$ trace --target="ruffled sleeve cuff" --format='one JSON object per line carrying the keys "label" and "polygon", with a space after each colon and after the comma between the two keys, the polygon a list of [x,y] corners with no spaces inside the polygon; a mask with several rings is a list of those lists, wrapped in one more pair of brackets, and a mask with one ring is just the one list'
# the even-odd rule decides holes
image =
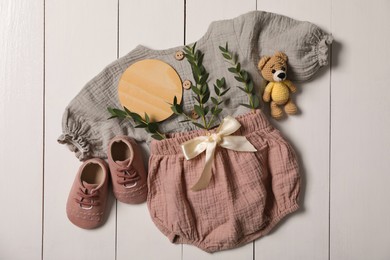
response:
{"label": "ruffled sleeve cuff", "polygon": [[[84,120],[82,116],[77,116],[73,114],[67,109],[64,114],[62,124],[63,132],[57,140],[59,144],[64,144],[68,147],[70,151],[74,152],[77,158],[81,161],[94,157],[105,157],[105,153],[101,152],[102,148],[101,142],[96,142],[96,138],[92,138],[92,130],[88,123]],[[92,141],[95,140],[95,142]]]}
{"label": "ruffled sleeve cuff", "polygon": [[332,45],[333,38],[331,35],[327,34],[316,26],[311,25],[313,29],[308,31],[308,35],[310,35],[307,40],[299,41],[302,43],[297,45],[297,48],[299,51],[288,49],[286,51],[289,58],[289,64],[291,69],[289,74],[290,80],[300,81],[304,81],[308,80],[313,77],[320,68],[329,64],[329,50],[331,43]]}
{"label": "ruffled sleeve cuff", "polygon": [[329,55],[328,56],[329,45],[331,45],[333,41],[333,36],[326,34],[322,34],[319,38],[319,43],[318,41],[317,47],[316,54],[317,52],[318,61],[320,66],[324,66],[328,65]]}
{"label": "ruffled sleeve cuff", "polygon": [[74,152],[77,158],[81,161],[85,160],[92,157],[90,152],[90,148],[89,144],[83,137],[75,135],[76,134],[70,133],[64,133],[60,135],[60,137],[56,140],[61,144],[66,144],[70,151]]}

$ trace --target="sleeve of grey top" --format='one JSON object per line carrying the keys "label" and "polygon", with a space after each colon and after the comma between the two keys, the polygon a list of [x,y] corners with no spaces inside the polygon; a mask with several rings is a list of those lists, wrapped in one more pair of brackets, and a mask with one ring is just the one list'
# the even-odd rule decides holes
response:
{"label": "sleeve of grey top", "polygon": [[235,18],[233,24],[234,30],[237,36],[242,53],[248,58],[253,61],[256,65],[262,56],[267,55],[271,56],[277,51],[281,51],[286,53],[288,57],[289,73],[289,78],[298,81],[304,81],[310,79],[320,68],[328,63],[328,49],[333,39],[331,35],[327,34],[317,26],[309,22],[300,21],[281,15],[260,11],[253,11]]}
{"label": "sleeve of grey top", "polygon": [[121,108],[117,96],[117,88],[112,86],[117,86],[119,79],[123,72],[128,66],[129,61],[124,57],[112,63],[85,85],[80,92],[70,103],[65,110],[62,121],[63,134],[58,138],[58,142],[67,145],[71,151],[75,152],[77,158],[83,160],[94,157],[106,158],[106,150],[109,142],[114,136],[122,134],[131,136],[138,141],[144,141],[148,139],[148,134],[142,129],[135,129],[128,120],[108,119],[110,115],[106,107]]}

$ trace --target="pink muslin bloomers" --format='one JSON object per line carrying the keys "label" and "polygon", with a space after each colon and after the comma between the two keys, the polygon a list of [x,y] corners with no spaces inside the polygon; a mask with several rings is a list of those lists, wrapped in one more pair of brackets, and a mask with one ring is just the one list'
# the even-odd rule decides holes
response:
{"label": "pink muslin bloomers", "polygon": [[278,130],[271,126],[260,110],[236,118],[242,126],[234,135],[245,136],[256,148],[258,152],[239,152],[218,147],[216,151],[212,170],[213,176],[210,183],[206,189],[199,191],[192,191],[191,187],[196,183],[204,167],[205,152],[191,160],[187,161],[182,152],[180,144],[195,137],[206,135],[206,131],[202,130],[172,134],[169,139],[158,141],[152,141],[148,182],[149,188],[148,205],[151,216],[157,227],[169,238],[172,243],[183,243],[195,245],[208,253],[238,247],[265,235],[286,215],[298,209],[297,201],[300,188],[300,179],[296,156],[291,146],[287,143]]}

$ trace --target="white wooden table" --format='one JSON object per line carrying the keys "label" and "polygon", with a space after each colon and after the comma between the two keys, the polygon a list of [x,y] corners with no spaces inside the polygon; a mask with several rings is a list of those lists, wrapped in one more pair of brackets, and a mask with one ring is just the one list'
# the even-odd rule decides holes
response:
{"label": "white wooden table", "polygon": [[[388,81],[390,53],[390,2],[386,0],[284,0],[212,0],[0,0],[0,255],[1,260],[23,259],[72,260],[143,259],[185,259],[257,259],[295,259],[299,260],[352,259],[390,259],[390,85]],[[196,41],[206,30],[211,21],[228,18],[256,9],[284,14],[297,19],[311,21],[334,35],[331,65],[318,73],[314,79],[298,86],[302,91],[297,96],[297,102],[303,113],[276,125],[292,143],[298,152],[304,178],[302,209],[282,223],[270,235],[238,249],[209,255],[192,246],[170,244],[151,222],[146,205],[134,206],[117,203],[111,198],[111,211],[107,223],[97,230],[86,231],[73,226],[66,218],[65,205],[69,190],[80,163],[64,146],[57,144],[56,140],[61,131],[61,118],[65,107],[85,83],[112,61],[130,51],[139,43],[158,50]]]}

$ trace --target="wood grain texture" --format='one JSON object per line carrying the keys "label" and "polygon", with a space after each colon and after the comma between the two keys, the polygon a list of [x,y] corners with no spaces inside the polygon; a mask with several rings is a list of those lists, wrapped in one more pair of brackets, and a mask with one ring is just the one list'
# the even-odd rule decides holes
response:
{"label": "wood grain texture", "polygon": [[144,117],[145,113],[147,114],[152,122],[160,122],[168,118],[173,114],[170,103],[173,103],[174,97],[178,98],[176,103],[180,104],[182,99],[183,86],[180,77],[173,67],[162,61],[155,59],[146,59],[137,62],[128,67],[122,75],[119,81],[118,88],[118,97],[122,106]]}
{"label": "wood grain texture", "polygon": [[[257,9],[255,0],[236,1],[232,0],[220,0],[216,1],[196,0],[187,0],[186,9],[187,18],[186,21],[186,44],[188,44],[196,41],[205,34],[211,22],[224,19],[230,19],[249,11]],[[184,245],[183,252],[183,260],[198,259],[206,260],[211,259],[231,260],[235,259],[246,260],[253,259],[253,242],[237,249],[224,251],[212,254],[205,253],[205,252],[194,246]]]}
{"label": "wood grain texture", "polygon": [[[279,122],[272,121],[291,143],[296,151],[299,158],[302,177],[301,197],[300,201],[301,209],[289,216],[267,236],[257,241],[255,254],[257,260],[264,259],[270,260],[275,259],[312,259],[324,260],[328,259],[329,199],[329,115],[330,105],[329,100],[330,70],[328,65],[317,73],[311,81],[303,83],[295,83],[299,91],[294,95],[300,114],[291,116],[286,120]],[[330,32],[330,25],[331,5],[330,1],[318,0],[300,0],[296,1],[276,0],[272,1],[258,0],[257,9],[286,15],[299,20],[307,20],[322,27],[325,31]]]}
{"label": "wood grain texture", "polygon": [[88,81],[97,74],[108,64],[116,59],[117,39],[117,2],[109,0],[90,0],[84,1],[70,0],[60,0],[56,1],[46,1],[46,46],[45,50],[46,100],[45,157],[45,178],[44,259],[72,259],[77,260],[85,259],[106,260],[115,258],[115,219],[115,205],[111,194],[108,205],[110,212],[107,222],[102,227],[95,230],[83,230],[73,225],[67,218],[65,208],[67,198],[78,169],[81,164],[74,155],[63,145],[58,144],[56,140],[62,132],[61,123],[62,115],[66,106]]}
{"label": "wood grain texture", "polygon": [[[119,56],[122,56],[129,52],[136,46],[141,44],[153,49],[164,49],[182,45],[184,37],[184,0],[165,1],[153,0],[146,1],[142,0],[136,0],[134,1],[120,1],[119,24]],[[132,258],[137,259],[146,259],[177,260],[181,259],[182,250],[182,246],[171,244],[167,238],[155,226],[152,221],[145,203],[141,205],[129,205],[118,202],[117,223],[117,259],[119,260]]]}
{"label": "wood grain texture", "polygon": [[332,102],[331,199],[331,242],[330,247],[331,259],[359,260],[368,259],[376,259],[381,260],[390,259],[390,250],[389,246],[390,236],[390,205],[388,201],[390,197],[390,115],[390,90],[388,80],[390,29],[388,31],[390,2],[382,0],[366,1],[360,0],[351,5],[350,1],[333,1],[332,27],[337,44],[333,46],[332,91]]}
{"label": "wood grain texture", "polygon": [[0,137],[0,203],[2,209],[0,215],[0,259],[40,259],[41,255],[42,229],[42,188],[43,168],[42,164],[43,156],[43,1],[6,0],[0,2]]}

